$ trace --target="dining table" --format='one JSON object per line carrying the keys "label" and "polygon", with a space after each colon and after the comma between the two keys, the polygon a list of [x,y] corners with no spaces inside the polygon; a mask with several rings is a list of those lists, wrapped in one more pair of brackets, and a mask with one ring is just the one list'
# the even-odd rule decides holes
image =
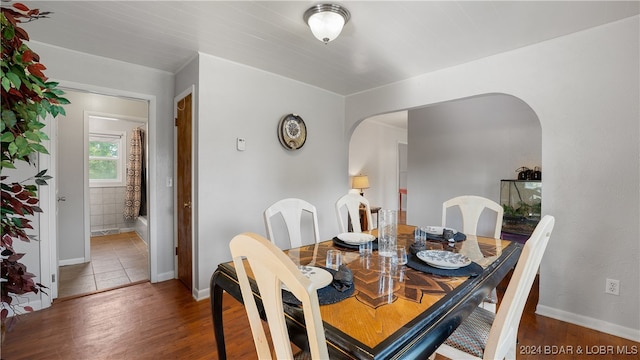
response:
{"label": "dining table", "polygon": [[[448,251],[464,255],[471,261],[471,265],[451,272],[441,269],[429,270],[414,254],[416,249],[415,234],[416,226],[398,224],[397,237],[397,246],[404,246],[409,254],[409,264],[399,265],[388,257],[381,256],[374,250],[372,254],[361,256],[357,247],[345,246],[338,238],[286,250],[287,255],[298,265],[324,267],[327,250],[342,250],[342,262],[350,269],[353,275],[353,289],[345,299],[320,307],[330,359],[427,359],[490,293],[514,267],[524,246],[518,242],[459,233],[464,239],[454,242],[430,238],[420,243],[420,249]],[[222,300],[224,291],[242,303],[242,296],[233,262],[226,262],[218,265],[211,278],[210,286],[213,326],[219,359],[226,359]],[[283,303],[290,340],[303,350],[308,348],[303,314],[300,306]],[[266,321],[256,283],[251,283],[262,318]],[[373,229],[370,233],[377,237],[377,230]]]}

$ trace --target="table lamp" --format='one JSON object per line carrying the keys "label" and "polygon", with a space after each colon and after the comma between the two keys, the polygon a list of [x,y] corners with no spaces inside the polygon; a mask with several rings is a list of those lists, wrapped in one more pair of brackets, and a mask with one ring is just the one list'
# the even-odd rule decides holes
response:
{"label": "table lamp", "polygon": [[366,175],[357,175],[352,178],[352,189],[359,189],[361,194],[359,195],[364,196],[363,190],[369,188],[369,183],[368,176]]}

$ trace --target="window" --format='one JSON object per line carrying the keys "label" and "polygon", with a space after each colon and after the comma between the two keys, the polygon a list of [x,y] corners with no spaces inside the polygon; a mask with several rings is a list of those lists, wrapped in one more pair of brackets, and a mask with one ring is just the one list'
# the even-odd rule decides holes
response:
{"label": "window", "polygon": [[125,133],[90,133],[89,140],[89,177],[91,186],[124,186],[125,160],[125,150],[124,145]]}

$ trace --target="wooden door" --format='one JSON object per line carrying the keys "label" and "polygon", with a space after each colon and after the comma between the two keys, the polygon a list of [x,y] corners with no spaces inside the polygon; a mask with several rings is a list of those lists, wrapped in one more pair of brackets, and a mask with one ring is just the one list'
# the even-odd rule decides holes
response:
{"label": "wooden door", "polygon": [[176,158],[177,176],[176,184],[177,200],[176,208],[177,210],[177,246],[176,250],[177,260],[178,279],[190,290],[192,289],[192,94],[189,94],[177,102],[177,115],[176,119],[177,135],[177,154]]}

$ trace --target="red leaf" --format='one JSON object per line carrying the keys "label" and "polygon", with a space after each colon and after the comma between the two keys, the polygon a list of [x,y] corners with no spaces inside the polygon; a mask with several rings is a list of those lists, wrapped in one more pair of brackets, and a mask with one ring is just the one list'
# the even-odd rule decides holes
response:
{"label": "red leaf", "polygon": [[35,64],[28,65],[27,68],[30,73],[44,80],[48,79],[46,77],[46,76],[40,71],[45,69],[44,65],[43,65],[39,63],[33,63]]}
{"label": "red leaf", "polygon": [[9,256],[7,260],[12,261],[16,261],[22,258],[25,254],[23,253],[19,254],[14,254],[10,256]]}
{"label": "red leaf", "polygon": [[30,50],[26,50],[22,55],[22,61],[25,62],[32,62],[33,60],[33,54]]}
{"label": "red leaf", "polygon": [[40,70],[44,70],[47,68],[41,63],[37,63],[30,65],[30,67],[39,69]]}
{"label": "red leaf", "polygon": [[27,32],[23,29],[20,27],[16,26],[15,28],[15,32],[18,37],[19,38],[27,41],[29,40],[29,36]]}
{"label": "red leaf", "polygon": [[21,92],[16,89],[12,87],[9,91],[9,94],[13,95],[22,99],[24,98]]}
{"label": "red leaf", "polygon": [[13,6],[15,8],[22,11],[29,11],[30,9],[28,7],[21,3],[14,3]]}
{"label": "red leaf", "polygon": [[2,237],[2,241],[5,243],[3,245],[7,246],[12,246],[13,244],[13,238],[10,236],[6,234],[5,233]]}
{"label": "red leaf", "polygon": [[16,25],[17,27],[17,23],[14,15],[20,15],[14,11],[10,9],[6,9],[4,12],[5,8],[3,8],[3,12],[8,21],[15,27]]}
{"label": "red leaf", "polygon": [[31,194],[27,191],[21,191],[21,192],[15,195],[15,197],[21,200],[25,200],[29,198],[30,198]]}

